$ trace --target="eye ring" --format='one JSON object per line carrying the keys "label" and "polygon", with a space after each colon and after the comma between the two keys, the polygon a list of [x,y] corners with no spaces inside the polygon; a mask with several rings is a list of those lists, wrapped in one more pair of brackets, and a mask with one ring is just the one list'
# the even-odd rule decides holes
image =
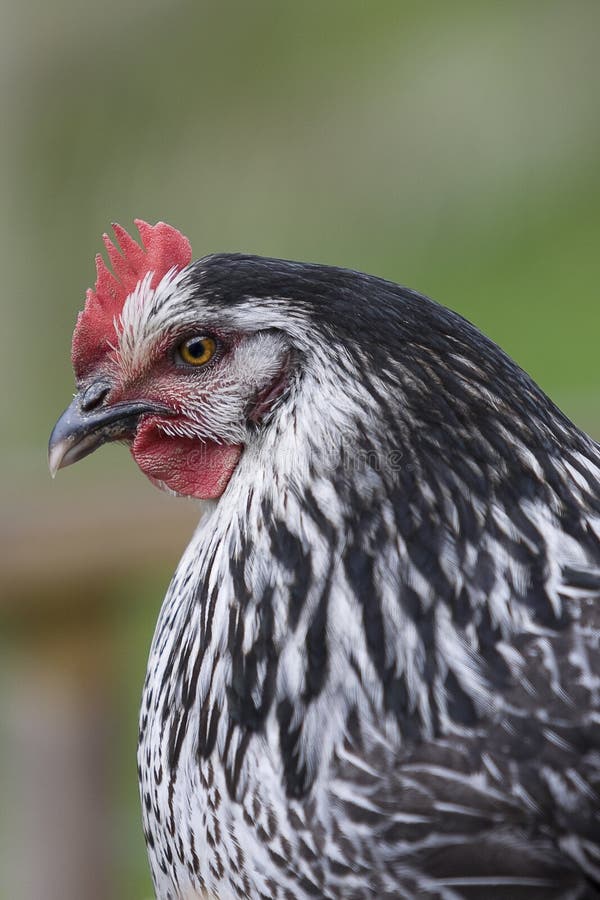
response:
{"label": "eye ring", "polygon": [[187,365],[195,367],[200,367],[206,365],[214,356],[217,350],[217,343],[215,339],[209,335],[203,335],[199,334],[187,339],[180,344],[177,349],[177,355],[181,361]]}

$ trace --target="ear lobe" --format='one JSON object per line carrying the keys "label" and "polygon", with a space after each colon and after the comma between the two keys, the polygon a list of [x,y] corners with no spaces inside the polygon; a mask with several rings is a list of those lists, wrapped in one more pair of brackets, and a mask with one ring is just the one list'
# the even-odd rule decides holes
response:
{"label": "ear lobe", "polygon": [[282,361],[281,367],[275,377],[264,387],[258,391],[256,395],[251,402],[247,417],[249,421],[255,424],[261,424],[273,409],[276,404],[286,393],[289,387],[290,365],[290,353],[286,353]]}

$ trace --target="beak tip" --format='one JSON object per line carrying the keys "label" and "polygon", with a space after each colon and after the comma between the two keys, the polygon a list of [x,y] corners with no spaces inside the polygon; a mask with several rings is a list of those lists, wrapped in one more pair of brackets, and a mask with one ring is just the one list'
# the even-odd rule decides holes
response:
{"label": "beak tip", "polygon": [[61,442],[55,444],[51,444],[48,449],[48,467],[51,476],[53,480],[61,466],[65,451],[65,449]]}

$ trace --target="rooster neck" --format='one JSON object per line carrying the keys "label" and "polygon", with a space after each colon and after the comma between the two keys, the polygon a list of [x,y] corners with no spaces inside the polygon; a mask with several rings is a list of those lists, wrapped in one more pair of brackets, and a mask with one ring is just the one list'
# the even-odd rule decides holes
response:
{"label": "rooster neck", "polygon": [[[258,471],[247,457],[218,506],[203,519],[177,571],[161,612],[150,658],[149,681],[160,685],[162,718],[171,733],[169,766],[177,768],[183,740],[190,729],[197,737],[196,751],[201,758],[219,754],[229,775],[232,794],[240,791],[246,771],[238,754],[247,749],[248,736],[272,734],[278,744],[278,733],[310,708],[304,725],[306,736],[313,730],[316,739],[305,743],[312,753],[333,685],[324,691],[332,665],[327,627],[337,621],[345,624],[336,652],[337,690],[343,677],[347,685],[357,677],[348,669],[353,643],[358,657],[361,615],[352,598],[343,598],[337,586],[342,531],[336,539],[331,516],[337,517],[339,504],[333,485],[317,488],[312,517],[296,495],[296,490],[264,491],[256,479],[246,479],[244,470]],[[288,773],[299,793],[315,775],[317,758],[303,760],[298,773]],[[344,712],[340,710],[339,727],[344,728]]]}
{"label": "rooster neck", "polygon": [[545,506],[515,501],[512,521],[499,498],[473,495],[467,508],[461,492],[418,481],[418,461],[406,456],[393,478],[364,463],[347,468],[341,454],[326,464],[258,445],[245,454],[225,495],[201,524],[175,575],[158,624],[150,662],[149,680],[161,688],[161,734],[167,733],[167,764],[176,771],[185,740],[194,740],[193,755],[207,760],[217,754],[232,796],[245,791],[248,754],[257,741],[268,748],[291,796],[304,794],[346,735],[349,715],[358,707],[360,722],[377,721],[385,739],[397,744],[404,736],[425,738],[474,725],[482,711],[489,713],[498,701],[498,690],[515,675],[497,647],[515,633],[535,627],[565,628],[570,618],[560,594],[563,562],[587,562],[585,547],[563,531],[559,518]]}
{"label": "rooster neck", "polygon": [[[175,575],[158,622],[148,677],[159,693],[161,732],[168,731],[168,765],[177,767],[186,735],[194,734],[194,754],[204,759],[218,753],[233,795],[244,789],[246,753],[253,740],[266,740],[282,768],[288,793],[300,795],[312,784],[329,753],[344,737],[348,715],[358,707],[361,721],[376,720],[388,738],[397,741],[404,734],[424,738],[471,725],[498,702],[498,689],[514,675],[498,647],[515,633],[532,628],[564,628],[570,617],[560,595],[563,564],[593,561],[599,542],[586,523],[586,498],[600,475],[597,450],[572,427],[563,436],[564,456],[558,454],[549,424],[518,423],[510,430],[508,413],[500,420],[497,405],[482,395],[476,422],[459,417],[441,437],[457,444],[456,457],[440,456],[435,400],[419,405],[420,415],[430,420],[409,426],[402,404],[385,409],[383,381],[344,378],[339,367],[329,377],[305,371],[302,384],[291,385],[291,398],[250,442],[219,504],[202,522]],[[563,419],[555,418],[556,433],[568,429]]]}
{"label": "rooster neck", "polygon": [[[265,851],[248,809],[275,809],[282,822],[308,802],[327,807],[327,787],[340,757],[382,758],[384,771],[396,764],[404,748],[440,739],[477,741],[480,727],[510,714],[522,722],[530,712],[531,696],[513,696],[524,660],[510,650],[519,635],[562,635],[571,625],[573,605],[563,582],[564,565],[598,562],[598,521],[584,500],[600,475],[597,453],[590,443],[588,456],[573,447],[562,457],[543,456],[516,439],[509,452],[483,472],[477,458],[434,461],[426,445],[404,440],[400,427],[378,445],[369,444],[364,418],[338,425],[344,410],[341,398],[325,426],[303,431],[300,421],[282,421],[278,438],[249,446],[218,505],[203,519],[175,575],[160,616],[151,653],[141,715],[140,766],[143,798],[154,797],[164,823],[145,807],[148,832],[167,847],[179,821],[191,822],[199,857],[209,851],[204,841],[207,817],[214,816],[233,849],[243,843],[250,859]],[[378,465],[392,441],[401,452],[391,465]]]}

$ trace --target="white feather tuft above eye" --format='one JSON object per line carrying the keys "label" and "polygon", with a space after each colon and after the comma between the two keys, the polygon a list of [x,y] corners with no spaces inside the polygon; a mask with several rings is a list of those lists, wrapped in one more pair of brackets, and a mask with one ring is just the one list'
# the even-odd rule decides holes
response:
{"label": "white feather tuft above eye", "polygon": [[155,288],[151,287],[153,272],[148,272],[127,298],[115,326],[118,341],[117,352],[118,363],[124,375],[133,378],[146,368],[150,360],[154,359],[153,349],[162,335],[180,322],[184,306],[177,315],[177,306],[188,297],[180,288],[186,277],[185,270],[179,271],[174,267],[167,272]]}

